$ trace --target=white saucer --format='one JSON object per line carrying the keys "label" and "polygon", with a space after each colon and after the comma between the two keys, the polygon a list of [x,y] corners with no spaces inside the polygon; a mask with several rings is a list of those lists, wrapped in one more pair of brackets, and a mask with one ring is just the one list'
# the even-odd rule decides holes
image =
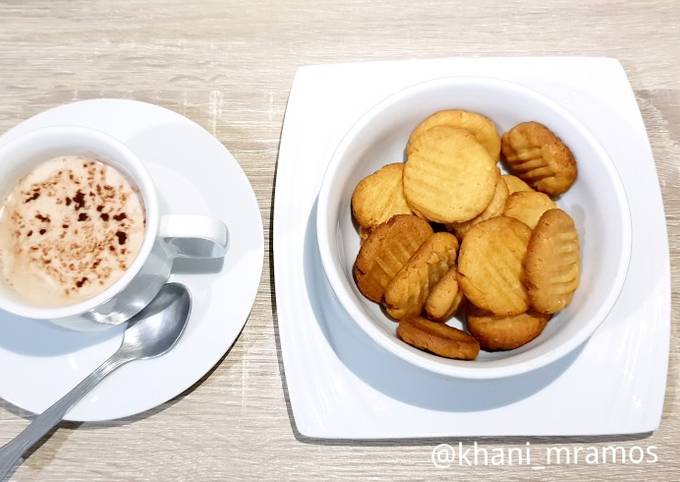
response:
{"label": "white saucer", "polygon": [[[150,104],[126,100],[103,99],[78,102],[54,108],[26,120],[0,137],[0,144],[29,130],[53,125],[75,125],[98,129],[123,141],[146,163],[157,186],[163,211],[192,214],[207,214],[223,220],[229,228],[230,238],[229,250],[222,265],[180,265],[171,279],[185,284],[190,290],[193,300],[191,319],[182,338],[173,350],[160,358],[132,363],[112,374],[66,415],[66,419],[74,421],[102,421],[131,416],[150,409],[176,396],[194,384],[218,362],[237,338],[249,315],[261,277],[264,249],[262,222],[257,200],[248,180],[238,163],[224,146],[196,123],[172,111]],[[83,333],[67,331],[44,322],[23,319],[0,312],[0,397],[18,407],[33,412],[42,412],[116,350],[120,342],[123,328],[119,327],[100,333]]]}
{"label": "white saucer", "polygon": [[[304,67],[297,72],[288,102],[277,167],[274,218],[274,260],[278,322],[287,386],[297,429],[304,436],[323,438],[368,439],[458,436],[600,435],[650,432],[659,426],[665,391],[670,329],[670,266],[664,213],[654,162],[643,123],[634,96],[620,63],[610,58],[456,58],[418,61],[384,62]],[[621,296],[605,321],[587,343],[553,364],[527,374],[502,380],[470,381],[445,378],[408,365],[372,342],[343,310],[328,285],[319,258],[314,225],[317,193],[328,161],[343,135],[362,113],[392,93],[417,82],[454,75],[494,77],[520,83],[555,100],[587,126],[607,150],[621,174],[631,206],[633,229],[633,251],[628,274]]]}

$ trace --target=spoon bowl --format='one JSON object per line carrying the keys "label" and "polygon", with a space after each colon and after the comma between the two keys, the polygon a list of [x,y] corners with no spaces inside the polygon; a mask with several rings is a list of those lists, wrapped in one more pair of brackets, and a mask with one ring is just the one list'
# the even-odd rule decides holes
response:
{"label": "spoon bowl", "polygon": [[145,359],[157,357],[172,349],[182,335],[188,321],[191,309],[191,300],[188,290],[183,285],[176,283],[167,283],[150,304],[130,320],[128,328],[125,332],[123,341],[119,351],[121,356],[126,355],[132,359]]}

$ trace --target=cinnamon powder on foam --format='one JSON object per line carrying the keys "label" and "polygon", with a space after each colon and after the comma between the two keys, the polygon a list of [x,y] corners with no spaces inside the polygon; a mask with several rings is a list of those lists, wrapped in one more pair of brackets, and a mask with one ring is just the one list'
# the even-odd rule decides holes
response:
{"label": "cinnamon powder on foam", "polygon": [[145,213],[139,195],[123,175],[111,166],[90,158],[79,156],[62,156],[47,161],[19,180],[4,201],[0,213],[0,267],[5,283],[11,287],[19,297],[38,306],[61,306],[80,302],[99,294],[118,280],[133,262],[143,242],[145,229]]}

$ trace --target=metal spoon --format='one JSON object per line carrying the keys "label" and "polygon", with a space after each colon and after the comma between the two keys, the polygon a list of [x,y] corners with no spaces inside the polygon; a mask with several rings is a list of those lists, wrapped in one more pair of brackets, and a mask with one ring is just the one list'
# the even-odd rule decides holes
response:
{"label": "metal spoon", "polygon": [[167,283],[150,304],[129,321],[120,347],[114,354],[74,388],[44,412],[34,418],[30,424],[15,438],[0,449],[0,480],[4,480],[24,453],[35,444],[63,419],[64,415],[107,375],[128,362],[160,356],[170,350],[182,335],[188,320],[191,307],[191,299],[185,286],[175,283]]}

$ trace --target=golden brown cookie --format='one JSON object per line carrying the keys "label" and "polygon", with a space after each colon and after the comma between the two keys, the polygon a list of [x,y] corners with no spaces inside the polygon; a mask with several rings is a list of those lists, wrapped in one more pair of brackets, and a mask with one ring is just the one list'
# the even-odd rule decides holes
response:
{"label": "golden brown cookie", "polygon": [[390,316],[397,320],[420,314],[430,291],[440,279],[454,264],[456,259],[458,244],[456,237],[449,233],[443,232],[438,232],[429,237],[388,284],[385,290],[384,299],[386,310]]}
{"label": "golden brown cookie", "polygon": [[509,316],[497,316],[479,309],[471,304],[467,305],[467,328],[472,336],[479,341],[481,348],[488,351],[505,350],[511,350],[519,347],[529,342],[541,334],[551,316],[534,312],[530,312]]}
{"label": "golden brown cookie", "polygon": [[499,134],[493,121],[483,115],[473,112],[462,110],[443,110],[431,115],[419,124],[414,130],[410,136],[407,146],[407,157],[410,157],[413,142],[419,135],[433,127],[441,125],[464,129],[471,133],[475,138],[487,151],[494,161],[498,161],[500,156],[501,143]]}
{"label": "golden brown cookie", "polygon": [[458,264],[458,279],[466,298],[479,307],[498,315],[508,316],[525,312],[528,308],[528,295],[521,281],[523,269],[522,265],[532,231],[524,223],[505,216],[499,216],[475,225],[469,230],[462,242]]}
{"label": "golden brown cookie", "polygon": [[578,233],[574,223],[570,216],[560,209],[553,209],[544,213],[532,233],[528,246],[527,254],[524,263],[524,275],[523,280],[528,292],[530,303],[534,310],[541,313],[550,314],[555,313],[565,308],[571,301],[574,293],[578,287],[580,274],[580,253]]}
{"label": "golden brown cookie", "polygon": [[427,317],[431,320],[439,322],[443,322],[450,318],[459,308],[464,298],[457,281],[457,268],[454,266],[433,286],[425,302],[424,311]]}
{"label": "golden brown cookie", "polygon": [[419,316],[415,316],[400,320],[397,330],[397,334],[400,339],[408,344],[417,348],[443,357],[466,360],[474,360],[479,352],[479,343],[471,335],[442,323],[433,322]]}
{"label": "golden brown cookie", "polygon": [[487,207],[495,192],[499,174],[494,161],[474,137],[465,130],[446,126],[436,126],[422,133],[413,141],[410,155],[404,167],[404,194],[411,209],[432,221],[443,223],[450,223],[468,221],[481,213]]}
{"label": "golden brown cookie", "polygon": [[524,223],[532,229],[535,227],[543,213],[548,210],[557,208],[555,204],[546,194],[539,192],[518,192],[509,196],[505,204],[503,215],[514,218]]}
{"label": "golden brown cookie", "polygon": [[516,176],[508,174],[502,175],[502,177],[508,188],[509,196],[517,192],[535,192],[532,188],[522,180]]}
{"label": "golden brown cookie", "polygon": [[489,204],[482,213],[471,220],[461,223],[454,223],[447,225],[447,229],[452,230],[461,240],[467,231],[474,225],[485,220],[501,215],[503,213],[506,201],[508,197],[508,189],[506,184],[500,175],[496,185],[495,193]]}
{"label": "golden brown cookie", "polygon": [[556,196],[568,190],[577,177],[577,166],[573,155],[567,146],[551,131],[545,126],[537,122],[520,123],[502,136],[502,149],[503,155],[511,172],[525,181],[533,188],[552,196]]}
{"label": "golden brown cookie", "polygon": [[386,165],[377,171],[361,180],[357,185],[353,193],[351,202],[353,216],[359,226],[369,231],[373,229],[378,225],[389,220],[393,216],[399,214],[412,214],[403,194],[403,163],[395,163]]}
{"label": "golden brown cookie", "polygon": [[403,267],[418,249],[432,234],[432,229],[426,221],[416,216],[410,215],[398,215],[393,217],[387,222],[377,226],[362,244],[353,268],[353,273],[357,286],[364,296],[378,303],[382,301],[385,288],[392,279]]}
{"label": "golden brown cookie", "polygon": [[360,225],[358,230],[359,234],[361,243],[363,243],[369,236],[371,232],[372,231],[368,229],[361,226]]}

